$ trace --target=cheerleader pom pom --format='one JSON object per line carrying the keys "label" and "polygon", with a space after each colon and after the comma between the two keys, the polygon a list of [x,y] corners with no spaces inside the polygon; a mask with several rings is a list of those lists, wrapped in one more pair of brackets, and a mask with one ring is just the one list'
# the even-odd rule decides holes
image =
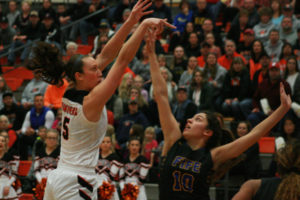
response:
{"label": "cheerleader pom pom", "polygon": [[139,187],[136,185],[130,184],[132,183],[128,183],[126,184],[125,184],[124,188],[121,193],[123,199],[126,200],[136,200],[138,196],[139,192]]}
{"label": "cheerleader pom pom", "polygon": [[35,192],[35,196],[37,200],[43,200],[45,190],[47,181],[47,178],[43,178],[41,181],[41,183],[39,183],[35,186],[37,187],[33,189]]}
{"label": "cheerleader pom pom", "polygon": [[101,200],[110,200],[112,196],[115,191],[115,186],[105,181],[104,181],[100,187],[98,189],[98,199]]}

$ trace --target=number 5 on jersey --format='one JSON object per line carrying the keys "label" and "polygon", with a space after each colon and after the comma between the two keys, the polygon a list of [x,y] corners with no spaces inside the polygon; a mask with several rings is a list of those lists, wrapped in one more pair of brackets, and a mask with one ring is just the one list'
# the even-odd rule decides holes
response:
{"label": "number 5 on jersey", "polygon": [[66,140],[68,140],[69,136],[69,127],[68,127],[70,120],[70,118],[66,117],[65,117],[63,121],[63,138]]}

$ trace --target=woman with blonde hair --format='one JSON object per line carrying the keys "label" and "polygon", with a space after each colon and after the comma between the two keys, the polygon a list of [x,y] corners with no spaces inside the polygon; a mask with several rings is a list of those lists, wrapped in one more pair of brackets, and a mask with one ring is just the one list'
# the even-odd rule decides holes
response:
{"label": "woman with blonde hair", "polygon": [[133,84],[133,77],[131,73],[127,73],[123,75],[122,80],[118,88],[119,98],[120,96],[122,100],[125,101],[129,95],[128,96],[129,89]]}

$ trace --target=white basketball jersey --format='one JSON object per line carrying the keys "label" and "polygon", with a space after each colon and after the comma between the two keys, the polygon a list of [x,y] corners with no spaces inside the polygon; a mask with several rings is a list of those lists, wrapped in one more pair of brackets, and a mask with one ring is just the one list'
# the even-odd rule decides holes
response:
{"label": "white basketball jersey", "polygon": [[107,127],[107,115],[105,107],[103,109],[100,120],[97,122],[92,122],[86,119],[84,115],[82,107],[83,99],[88,93],[87,91],[80,91],[72,89],[67,91],[64,96],[62,100],[62,118],[61,141],[61,149],[60,158],[58,166],[68,166],[78,168],[96,168],[99,156],[99,146],[103,139],[105,135]]}

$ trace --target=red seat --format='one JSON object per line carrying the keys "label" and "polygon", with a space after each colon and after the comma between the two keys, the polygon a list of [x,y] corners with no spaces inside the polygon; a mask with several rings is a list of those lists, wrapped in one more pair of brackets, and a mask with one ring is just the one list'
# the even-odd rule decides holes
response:
{"label": "red seat", "polygon": [[19,176],[27,176],[29,171],[31,167],[32,161],[22,161],[24,160],[20,161],[18,171]]}
{"label": "red seat", "polygon": [[14,69],[14,67],[12,66],[2,66],[2,72],[5,73]]}
{"label": "red seat", "polygon": [[263,137],[258,141],[259,145],[259,152],[262,153],[275,153],[275,137]]}
{"label": "red seat", "polygon": [[77,53],[79,54],[86,55],[90,53],[91,52],[93,47],[89,45],[78,45]]}
{"label": "red seat", "polygon": [[19,198],[19,200],[34,200],[34,195],[33,194],[23,193]]}
{"label": "red seat", "polygon": [[22,85],[23,81],[24,80],[19,78],[15,78],[5,77],[4,75],[4,78],[8,87],[13,91],[15,91]]}

